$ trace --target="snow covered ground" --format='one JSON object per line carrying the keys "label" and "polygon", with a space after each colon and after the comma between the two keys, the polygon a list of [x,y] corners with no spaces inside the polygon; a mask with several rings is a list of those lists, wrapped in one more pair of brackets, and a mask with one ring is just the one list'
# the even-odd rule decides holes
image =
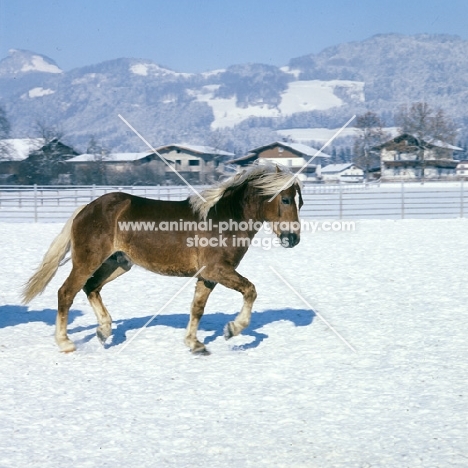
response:
{"label": "snow covered ground", "polygon": [[334,93],[338,91],[357,101],[364,101],[364,83],[356,81],[338,80],[323,81],[319,80],[310,80],[306,81],[293,81],[289,83],[287,89],[281,94],[281,101],[277,107],[272,107],[266,104],[251,105],[244,107],[238,107],[236,97],[228,98],[214,97],[220,85],[208,85],[203,87],[201,91],[192,91],[192,95],[196,97],[198,101],[207,103],[213,109],[214,119],[211,125],[212,129],[232,127],[251,117],[267,117],[271,118],[290,115],[299,112],[304,112],[316,110],[325,110],[343,105],[344,101]]}
{"label": "snow covered ground", "polygon": [[[53,339],[57,290],[70,266],[63,266],[45,293],[27,307],[20,306],[19,289],[32,272],[61,225],[1,223],[0,328],[1,389],[0,408],[0,467],[190,467],[305,467],[309,468],[396,467],[468,467],[468,289],[466,285],[468,250],[468,219],[438,220],[361,221],[354,232],[305,233],[300,244],[294,249],[251,249],[238,270],[256,284],[258,293],[251,326],[240,336],[226,343],[221,330],[240,308],[241,296],[220,286],[212,294],[199,332],[213,354],[208,357],[193,357],[182,343],[193,287],[186,288],[133,342],[129,342],[151,316],[185,284],[188,279],[157,276],[137,268],[104,288],[103,297],[114,319],[114,338],[104,350],[96,341],[94,315],[83,294],[75,298],[68,331],[79,347],[74,354],[59,354]],[[270,269],[271,265],[358,351],[354,354]]]}

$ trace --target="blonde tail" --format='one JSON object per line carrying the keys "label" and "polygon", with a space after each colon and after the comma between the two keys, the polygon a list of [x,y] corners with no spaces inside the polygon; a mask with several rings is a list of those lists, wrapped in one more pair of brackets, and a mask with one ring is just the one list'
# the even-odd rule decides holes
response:
{"label": "blonde tail", "polygon": [[71,230],[73,221],[77,214],[87,205],[83,205],[76,210],[66,223],[58,236],[53,241],[45,255],[41,264],[37,269],[35,273],[26,284],[23,290],[22,297],[23,304],[29,303],[34,297],[43,292],[56,273],[64,257],[70,249],[71,239]]}

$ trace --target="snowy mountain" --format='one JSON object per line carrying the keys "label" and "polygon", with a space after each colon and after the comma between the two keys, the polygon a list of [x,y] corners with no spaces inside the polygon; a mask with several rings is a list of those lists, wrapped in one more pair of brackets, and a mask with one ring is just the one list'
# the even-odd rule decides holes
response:
{"label": "snowy mountain", "polygon": [[44,55],[38,54],[23,50],[12,49],[8,52],[11,54],[0,62],[0,77],[16,76],[20,74],[31,73],[40,73],[61,74],[63,72],[54,61]]}
{"label": "snowy mountain", "polygon": [[463,136],[468,134],[468,42],[453,36],[424,35],[408,36],[390,34],[375,36],[365,41],[343,44],[326,49],[319,53],[293,59],[284,67],[259,64],[242,64],[202,74],[180,73],[144,59],[122,58],[63,72],[52,59],[33,52],[14,50],[0,62],[0,104],[5,108],[12,125],[14,137],[36,136],[32,130],[36,121],[51,126],[59,126],[70,142],[84,149],[92,134],[113,150],[144,150],[143,144],[117,117],[122,115],[155,145],[184,141],[221,147],[226,150],[239,153],[278,138],[277,130],[322,127],[332,128],[341,126],[351,115],[371,109],[381,114],[388,125],[392,125],[393,114],[400,104],[421,100],[443,108],[460,124]]}

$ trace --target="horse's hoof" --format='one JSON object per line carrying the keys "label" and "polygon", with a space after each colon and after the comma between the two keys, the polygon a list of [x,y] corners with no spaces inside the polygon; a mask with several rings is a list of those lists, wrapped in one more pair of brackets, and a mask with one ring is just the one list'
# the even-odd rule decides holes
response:
{"label": "horse's hoof", "polygon": [[223,333],[225,339],[228,340],[234,336],[235,335],[233,329],[233,322],[228,322],[224,328]]}
{"label": "horse's hoof", "polygon": [[211,355],[211,352],[206,348],[204,347],[202,348],[191,350],[192,354],[196,356],[207,356]]}
{"label": "horse's hoof", "polygon": [[60,349],[60,352],[65,353],[70,353],[75,351],[76,349],[76,347],[74,343],[70,340],[67,340],[63,342],[58,344]]}
{"label": "horse's hoof", "polygon": [[198,342],[197,342],[193,348],[191,348],[191,352],[194,356],[195,355],[207,356],[211,354],[208,350],[202,343]]}
{"label": "horse's hoof", "polygon": [[111,336],[112,332],[110,331],[112,330],[104,332],[99,326],[96,331],[96,335],[102,346],[103,345],[104,347],[106,340]]}

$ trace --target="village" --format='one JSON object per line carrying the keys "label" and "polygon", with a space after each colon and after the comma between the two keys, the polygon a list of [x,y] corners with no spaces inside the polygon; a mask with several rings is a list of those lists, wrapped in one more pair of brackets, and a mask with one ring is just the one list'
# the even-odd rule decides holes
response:
{"label": "village", "polygon": [[9,157],[0,160],[0,185],[141,185],[173,185],[182,183],[177,173],[193,184],[208,184],[235,173],[238,169],[254,163],[272,162],[287,167],[294,173],[299,171],[301,180],[308,183],[325,184],[375,182],[462,180],[468,178],[468,160],[459,159],[458,155],[463,154],[463,148],[435,139],[423,141],[408,133],[402,133],[370,149],[366,167],[354,162],[334,163],[331,154],[306,144],[287,141],[276,141],[250,150],[246,155],[239,157],[232,153],[215,147],[187,144],[171,144],[157,147],[152,151],[128,153],[112,153],[100,148],[89,148],[88,152],[80,154],[56,137],[47,142],[42,138],[12,139],[3,140],[3,145],[8,148]]}

